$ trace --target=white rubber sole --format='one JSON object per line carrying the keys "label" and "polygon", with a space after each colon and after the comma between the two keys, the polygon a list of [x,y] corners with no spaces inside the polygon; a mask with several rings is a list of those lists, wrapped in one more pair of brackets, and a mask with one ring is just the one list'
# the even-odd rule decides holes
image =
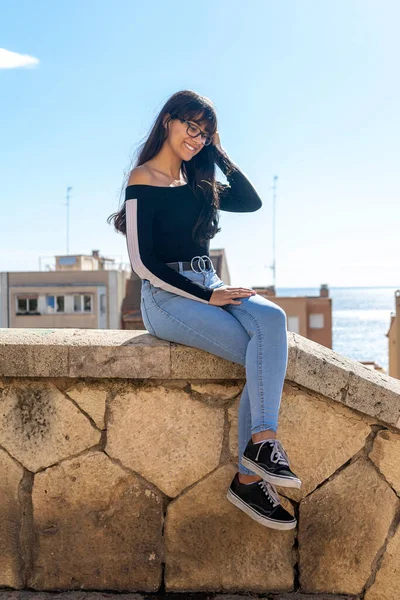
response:
{"label": "white rubber sole", "polygon": [[300,489],[302,485],[301,479],[295,478],[297,479],[289,478],[284,478],[267,473],[263,470],[256,464],[246,458],[242,455],[241,462],[244,466],[253,471],[273,485],[277,485],[281,487],[290,488],[295,488]]}
{"label": "white rubber sole", "polygon": [[233,493],[229,487],[226,496],[229,501],[249,516],[260,524],[267,527],[277,530],[290,530],[296,528],[297,524],[297,520],[295,518],[294,522],[289,522],[273,520],[259,514],[253,509],[246,504],[243,500]]}

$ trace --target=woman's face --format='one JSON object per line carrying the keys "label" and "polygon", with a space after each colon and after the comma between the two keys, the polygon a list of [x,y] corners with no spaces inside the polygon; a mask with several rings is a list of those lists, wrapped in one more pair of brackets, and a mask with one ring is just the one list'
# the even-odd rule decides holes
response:
{"label": "woman's face", "polygon": [[182,122],[178,119],[172,119],[168,121],[168,116],[165,120],[168,128],[169,134],[167,139],[172,146],[175,152],[179,155],[181,159],[187,161],[203,150],[205,138],[203,136],[191,137],[187,131],[189,124],[199,127],[203,133],[209,135],[206,129],[206,123],[203,121],[187,120],[190,122]]}

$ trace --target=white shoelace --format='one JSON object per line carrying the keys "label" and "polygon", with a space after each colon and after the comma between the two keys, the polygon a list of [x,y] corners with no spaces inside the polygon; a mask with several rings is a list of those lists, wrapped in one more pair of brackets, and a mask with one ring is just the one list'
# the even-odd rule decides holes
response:
{"label": "white shoelace", "polygon": [[271,484],[265,480],[261,479],[258,483],[261,488],[263,491],[265,493],[272,503],[274,507],[278,506],[280,503],[279,497],[274,489]]}
{"label": "white shoelace", "polygon": [[272,442],[271,461],[280,465],[289,467],[289,462],[288,457],[279,440],[276,439],[272,440],[266,440],[261,443],[256,456],[257,461],[260,452],[265,443]]}

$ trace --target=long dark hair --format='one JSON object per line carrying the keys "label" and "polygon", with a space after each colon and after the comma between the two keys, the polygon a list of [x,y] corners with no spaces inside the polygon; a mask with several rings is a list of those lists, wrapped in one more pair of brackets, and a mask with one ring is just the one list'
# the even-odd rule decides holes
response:
{"label": "long dark hair", "polygon": [[[196,196],[202,200],[203,206],[192,232],[193,240],[201,244],[214,237],[222,229],[218,226],[219,220],[219,197],[220,183],[215,180],[215,163],[226,175],[235,170],[236,166],[229,158],[227,154],[221,151],[210,143],[189,161],[182,161],[182,173]],[[138,157],[134,166],[140,166],[155,156],[160,150],[168,134],[167,130],[162,123],[164,118],[167,113],[173,118],[185,119],[199,122],[203,121],[207,123],[206,130],[212,136],[217,130],[217,118],[213,104],[209,99],[190,90],[183,90],[172,95],[164,105],[156,119],[146,140],[142,143],[137,152]],[[125,200],[121,209],[108,217],[107,223],[113,222],[115,229],[126,236]],[[126,175],[121,191],[124,193],[132,168],[132,164]]]}

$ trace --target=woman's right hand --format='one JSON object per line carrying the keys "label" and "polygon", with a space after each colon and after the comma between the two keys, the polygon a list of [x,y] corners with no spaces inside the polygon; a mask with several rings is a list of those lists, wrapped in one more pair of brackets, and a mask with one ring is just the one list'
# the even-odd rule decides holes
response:
{"label": "woman's right hand", "polygon": [[217,306],[222,306],[228,304],[241,304],[241,301],[237,298],[246,298],[256,294],[255,291],[248,288],[223,286],[215,289],[214,290],[208,303]]}

